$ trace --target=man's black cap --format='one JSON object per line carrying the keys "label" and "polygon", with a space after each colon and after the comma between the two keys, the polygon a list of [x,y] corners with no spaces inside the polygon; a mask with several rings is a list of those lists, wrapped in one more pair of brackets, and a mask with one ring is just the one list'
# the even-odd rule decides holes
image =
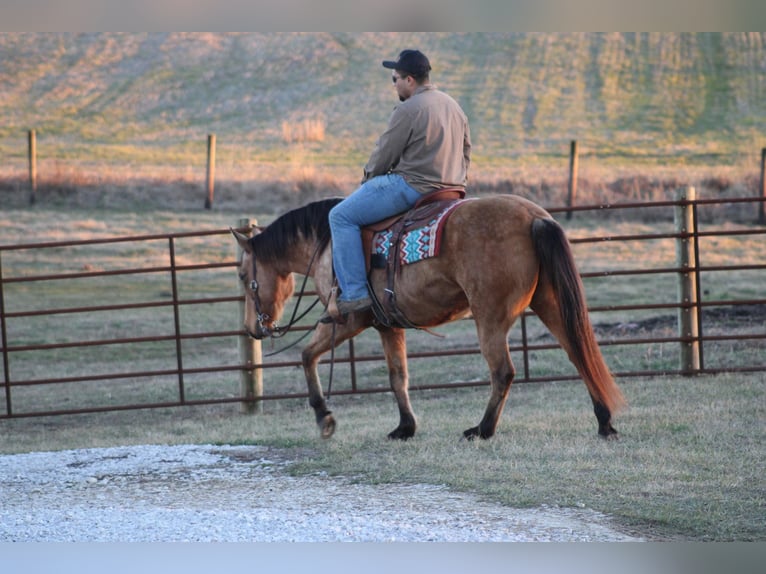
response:
{"label": "man's black cap", "polygon": [[429,60],[423,53],[418,50],[411,50],[407,49],[402,51],[399,55],[397,61],[391,61],[387,60],[382,62],[382,65],[387,68],[402,71],[417,77],[422,76],[430,72],[431,68]]}

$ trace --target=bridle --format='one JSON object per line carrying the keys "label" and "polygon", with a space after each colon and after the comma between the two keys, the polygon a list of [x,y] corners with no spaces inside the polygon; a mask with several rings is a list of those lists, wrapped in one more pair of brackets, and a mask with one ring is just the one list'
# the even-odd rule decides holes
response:
{"label": "bridle", "polygon": [[[257,331],[273,336],[274,331],[278,333],[282,330],[275,322],[272,329],[266,328],[265,324],[271,319],[270,315],[262,312],[262,306],[259,294],[259,286],[257,280],[257,268],[254,254],[251,254],[252,264],[252,278],[248,286],[255,306],[256,311]],[[247,329],[248,334],[251,338],[255,338],[254,334]],[[242,274],[240,279],[244,281],[246,277]]]}
{"label": "bridle", "polygon": [[[280,327],[274,322],[271,329],[265,327],[265,323],[271,319],[270,315],[263,313],[259,293],[259,286],[257,280],[257,267],[254,247],[250,252],[252,269],[252,279],[248,285],[255,305],[257,315],[258,331],[266,334],[272,338],[280,338],[287,334],[296,323],[304,318],[320,301],[319,296],[300,316],[296,315],[303,297],[308,278],[316,258],[320,252],[324,242],[319,241],[310,259],[291,318],[286,327]],[[332,389],[335,355],[336,324],[332,324],[330,370],[328,380],[328,388],[324,399],[329,402]],[[295,346],[316,329],[318,321],[295,341],[282,348],[265,355],[269,357],[285,351]],[[247,335],[255,339],[256,337],[246,328]],[[241,276],[243,282],[245,277]],[[252,248],[252,238],[250,244]]]}
{"label": "bridle", "polygon": [[[280,338],[287,334],[295,324],[302,320],[320,301],[319,297],[304,311],[298,317],[298,311],[304,294],[307,281],[312,267],[321,247],[321,242],[319,242],[310,260],[300,289],[298,298],[287,326],[282,327],[273,321],[271,329],[265,326],[271,319],[270,315],[262,311],[262,305],[259,294],[259,285],[257,279],[257,265],[254,249],[250,252],[252,271],[252,278],[248,286],[255,306],[258,331],[274,338]],[[277,352],[286,350],[299,342],[313,330],[313,327],[302,337],[288,347]],[[256,338],[253,333],[246,329],[248,336]],[[241,275],[240,279],[244,281],[245,277]]]}

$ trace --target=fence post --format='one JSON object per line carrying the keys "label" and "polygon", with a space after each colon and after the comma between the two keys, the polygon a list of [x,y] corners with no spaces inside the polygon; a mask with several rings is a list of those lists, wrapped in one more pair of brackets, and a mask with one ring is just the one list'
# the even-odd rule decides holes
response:
{"label": "fence post", "polygon": [[352,393],[356,393],[358,389],[357,388],[356,365],[356,358],[355,353],[354,338],[350,338],[348,342],[350,374],[351,382]]}
{"label": "fence post", "polygon": [[696,198],[696,191],[693,186],[676,190],[676,201],[681,203],[675,207],[675,224],[676,232],[682,236],[676,239],[676,262],[679,269],[678,298],[680,305],[679,312],[679,335],[681,339],[681,373],[688,376],[694,374],[700,370],[700,352],[699,329],[697,309],[696,269],[697,263],[693,248],[694,212],[692,203]]}
{"label": "fence post", "polygon": [[[577,140],[572,140],[570,146],[570,153],[569,176],[567,206],[571,209],[574,205],[577,188],[578,158],[578,149]],[[570,220],[572,216],[572,211],[568,210],[566,214],[566,219]]]}
{"label": "fence post", "polygon": [[0,253],[0,342],[2,345],[2,359],[4,375],[3,380],[3,384],[5,391],[6,415],[10,417],[13,414],[11,396],[11,380],[8,347],[9,347],[5,313],[5,298],[3,284],[2,250]]}
{"label": "fence post", "polygon": [[216,138],[215,134],[208,134],[207,157],[207,174],[206,179],[207,197],[205,203],[205,209],[211,209],[213,204],[215,181],[215,166],[216,144]]}
{"label": "fence post", "polygon": [[171,283],[174,320],[174,329],[176,349],[176,355],[178,372],[179,400],[181,404],[185,404],[185,395],[184,374],[180,322],[180,316],[178,290],[177,270],[175,252],[175,242],[174,237],[169,236],[169,253],[171,273]]}
{"label": "fence post", "polygon": [[37,182],[36,139],[36,132],[34,129],[28,131],[28,152],[29,174],[30,198],[30,204],[33,205],[36,201]]}
{"label": "fence post", "polygon": [[526,311],[521,314],[521,332],[522,338],[523,360],[523,364],[524,376],[523,380],[528,382],[530,378],[529,348],[528,344],[527,327],[526,317],[527,315]]}
{"label": "fence post", "polygon": [[[241,395],[249,400],[241,402],[241,414],[259,414],[263,412],[263,406],[262,401],[257,399],[263,395],[263,375],[262,368],[253,366],[262,363],[262,349],[261,342],[243,334],[238,339],[240,363],[249,367],[240,371],[240,383]],[[239,309],[240,325],[244,322],[246,307],[246,288],[242,281],[238,281],[240,296],[243,296],[243,300],[239,302]],[[257,224],[255,219],[239,219],[237,228],[248,228]],[[242,251],[237,242],[236,255],[237,261],[241,261]],[[250,236],[250,230],[246,233]]]}
{"label": "fence post", "polygon": [[766,148],[762,148],[761,158],[760,181],[760,196],[763,201],[759,205],[759,214],[758,223],[762,225],[766,225]]}

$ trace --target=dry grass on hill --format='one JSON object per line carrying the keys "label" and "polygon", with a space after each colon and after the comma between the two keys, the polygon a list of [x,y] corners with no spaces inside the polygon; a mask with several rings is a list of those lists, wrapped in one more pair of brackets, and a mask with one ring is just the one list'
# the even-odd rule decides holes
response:
{"label": "dry grass on hill", "polygon": [[[141,210],[150,209],[194,210],[203,208],[207,195],[204,168],[162,166],[126,167],[73,166],[57,162],[40,162],[36,204],[57,208]],[[213,208],[218,211],[237,212],[243,215],[264,214],[276,215],[321,198],[347,195],[357,188],[359,181],[358,171],[345,168],[321,166],[295,158],[281,164],[224,165],[217,168]],[[758,197],[760,184],[758,172],[735,167],[697,168],[674,167],[643,169],[596,167],[586,165],[579,170],[576,201],[577,205],[592,205],[670,200],[676,189],[689,185],[695,186],[699,198]],[[469,194],[514,193],[528,198],[546,207],[562,207],[566,205],[568,192],[568,169],[565,164],[560,169],[529,166],[495,168],[482,166],[479,159],[474,167],[469,185]],[[3,208],[23,208],[29,205],[30,196],[28,176],[18,171],[0,170],[0,202]],[[754,207],[750,204],[726,208],[726,219],[751,221]]]}

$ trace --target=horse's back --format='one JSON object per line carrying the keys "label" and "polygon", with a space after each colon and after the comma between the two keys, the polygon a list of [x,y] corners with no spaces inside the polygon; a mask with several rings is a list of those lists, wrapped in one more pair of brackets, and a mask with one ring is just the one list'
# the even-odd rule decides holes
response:
{"label": "horse's back", "polygon": [[[544,209],[529,200],[513,195],[498,195],[464,201],[451,214],[443,233],[440,253],[437,257],[402,267],[396,279],[395,289],[398,303],[412,322],[424,326],[432,326],[461,316],[481,298],[491,299],[501,293],[503,299],[521,297],[532,290],[537,281],[538,263],[532,242],[531,225],[537,219],[551,217]],[[379,296],[384,296],[386,285],[385,271],[373,273],[373,283]]]}
{"label": "horse's back", "polygon": [[455,210],[445,230],[446,245],[452,245],[453,250],[461,251],[481,248],[485,250],[511,242],[518,247],[525,245],[531,246],[531,225],[537,219],[551,219],[550,213],[535,203],[518,195],[499,195],[480,198],[465,202]]}
{"label": "horse's back", "polygon": [[517,225],[527,223],[539,218],[550,218],[551,216],[543,207],[528,199],[518,195],[506,194],[502,195],[494,195],[478,198],[470,202],[465,202],[465,207],[471,208],[466,214],[487,216],[491,216],[503,220],[506,224]]}

